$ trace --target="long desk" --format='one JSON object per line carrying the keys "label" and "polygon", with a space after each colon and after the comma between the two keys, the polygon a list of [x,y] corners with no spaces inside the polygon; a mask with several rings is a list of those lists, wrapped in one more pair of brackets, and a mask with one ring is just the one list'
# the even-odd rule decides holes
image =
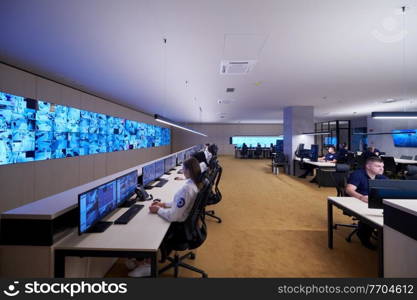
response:
{"label": "long desk", "polygon": [[[307,158],[305,158],[302,160],[304,164],[305,163],[312,165],[318,168],[335,168],[336,164],[331,162],[326,162],[320,161],[314,162]],[[297,157],[296,156],[293,160],[293,176],[297,175],[296,174],[296,162],[301,162],[301,158]]]}
{"label": "long desk", "polygon": [[356,218],[360,221],[365,223],[378,231],[378,277],[384,277],[384,267],[383,244],[383,227],[384,223],[383,218],[382,209],[369,209],[368,204],[360,200],[353,197],[328,197],[328,248],[333,249],[333,231],[334,227],[333,220],[333,205],[340,209],[346,212],[350,215]]}
{"label": "long desk", "polygon": [[[149,213],[149,207],[152,201],[136,202],[145,206],[141,210],[136,216],[132,218],[128,224],[122,225],[112,224],[104,233],[89,233],[78,235],[77,231],[73,232],[65,238],[54,247],[55,257],[54,271],[55,277],[65,277],[65,257],[75,256],[82,257],[125,257],[142,259],[143,258],[151,258],[151,276],[155,278],[158,274],[157,265],[157,253],[161,243],[171,223],[166,221],[156,214]],[[163,178],[170,180],[161,188],[155,187],[148,191],[155,199],[159,198],[162,202],[172,201],[174,195],[185,182],[182,180],[173,180],[178,176],[177,171],[181,167],[177,167],[175,171],[171,171],[171,175],[164,175]],[[126,211],[128,208],[122,208],[117,211],[105,219],[105,221],[113,221]]]}
{"label": "long desk", "polygon": [[[270,158],[271,156],[271,152],[270,148],[262,148],[262,153],[260,157],[265,158]],[[249,156],[253,157],[256,150],[256,148],[248,148],[248,156]],[[241,148],[235,148],[235,158],[241,157],[240,156],[240,154]]]}
{"label": "long desk", "polygon": [[412,164],[417,164],[417,161],[415,160],[411,160],[398,158],[394,158],[395,163],[398,164],[405,164],[407,165]]}

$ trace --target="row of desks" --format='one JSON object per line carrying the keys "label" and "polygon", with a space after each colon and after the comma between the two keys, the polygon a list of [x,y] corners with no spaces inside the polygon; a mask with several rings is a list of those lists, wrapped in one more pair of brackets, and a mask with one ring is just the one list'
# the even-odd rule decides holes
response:
{"label": "row of desks", "polygon": [[[170,224],[159,216],[149,212],[149,207],[152,201],[148,201],[136,203],[145,206],[127,225],[120,225],[112,224],[104,233],[89,233],[78,235],[78,231],[75,230],[61,241],[54,246],[55,258],[55,264],[54,269],[55,277],[65,277],[65,257],[73,256],[84,257],[125,257],[141,259],[146,258],[151,258],[151,276],[156,277],[158,273],[157,262],[157,252]],[[162,177],[169,180],[162,188],[154,187],[149,191],[155,199],[159,198],[164,202],[172,201],[173,197],[180,187],[184,184],[184,180],[173,180],[178,176],[177,171],[182,167],[177,167],[175,171],[171,171],[171,175],[165,175]],[[104,219],[104,221],[114,221],[128,209],[126,208],[120,208],[111,215]]]}

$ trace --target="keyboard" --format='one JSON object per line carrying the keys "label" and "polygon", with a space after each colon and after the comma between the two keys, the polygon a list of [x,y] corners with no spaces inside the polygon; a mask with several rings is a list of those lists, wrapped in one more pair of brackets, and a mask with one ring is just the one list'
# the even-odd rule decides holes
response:
{"label": "keyboard", "polygon": [[156,187],[162,187],[169,181],[165,179],[160,179],[158,183],[155,185],[153,186]]}
{"label": "keyboard", "polygon": [[143,205],[133,205],[124,213],[116,220],[115,219],[114,224],[127,224],[141,209],[145,206]]}

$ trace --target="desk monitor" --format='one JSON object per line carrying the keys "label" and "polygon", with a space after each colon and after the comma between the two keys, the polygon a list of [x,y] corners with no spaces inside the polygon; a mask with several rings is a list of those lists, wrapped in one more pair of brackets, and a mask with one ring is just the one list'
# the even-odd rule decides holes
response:
{"label": "desk monitor", "polygon": [[133,171],[116,179],[117,185],[117,201],[118,205],[124,204],[125,202],[128,206],[134,203],[126,203],[126,201],[130,199],[135,193],[136,188],[137,186],[137,182],[138,174],[137,169]]}
{"label": "desk monitor", "polygon": [[183,163],[184,159],[185,152],[181,152],[177,154],[177,165],[181,165]]}
{"label": "desk monitor", "polygon": [[164,170],[166,174],[168,174],[170,170],[174,168],[176,163],[176,158],[175,156],[171,156],[169,157],[164,159]]}
{"label": "desk monitor", "polygon": [[165,174],[164,167],[164,160],[160,160],[154,163],[155,167],[155,179],[156,179],[160,177]]}
{"label": "desk monitor", "polygon": [[145,186],[155,180],[155,165],[156,164],[152,163],[142,168],[142,178],[143,176],[142,182],[143,186]]}
{"label": "desk monitor", "polygon": [[372,208],[383,209],[383,199],[417,199],[417,186],[415,180],[382,180],[369,180],[369,186],[368,207]]}
{"label": "desk monitor", "polygon": [[104,232],[112,223],[110,222],[100,222],[101,219],[114,210],[117,206],[117,191],[116,180],[114,180],[78,195],[79,219],[79,234],[87,232]]}

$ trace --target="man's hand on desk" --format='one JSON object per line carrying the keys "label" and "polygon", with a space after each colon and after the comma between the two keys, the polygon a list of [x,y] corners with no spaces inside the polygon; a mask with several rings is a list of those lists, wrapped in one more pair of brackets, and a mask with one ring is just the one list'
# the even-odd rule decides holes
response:
{"label": "man's hand on desk", "polygon": [[159,207],[166,208],[166,204],[158,201],[156,201],[152,203],[151,206],[155,206]]}
{"label": "man's hand on desk", "polygon": [[153,213],[157,213],[160,207],[161,206],[155,205],[151,205],[149,208],[150,212]]}
{"label": "man's hand on desk", "polygon": [[368,203],[368,195],[363,195],[359,197],[359,200],[364,201],[362,202]]}

